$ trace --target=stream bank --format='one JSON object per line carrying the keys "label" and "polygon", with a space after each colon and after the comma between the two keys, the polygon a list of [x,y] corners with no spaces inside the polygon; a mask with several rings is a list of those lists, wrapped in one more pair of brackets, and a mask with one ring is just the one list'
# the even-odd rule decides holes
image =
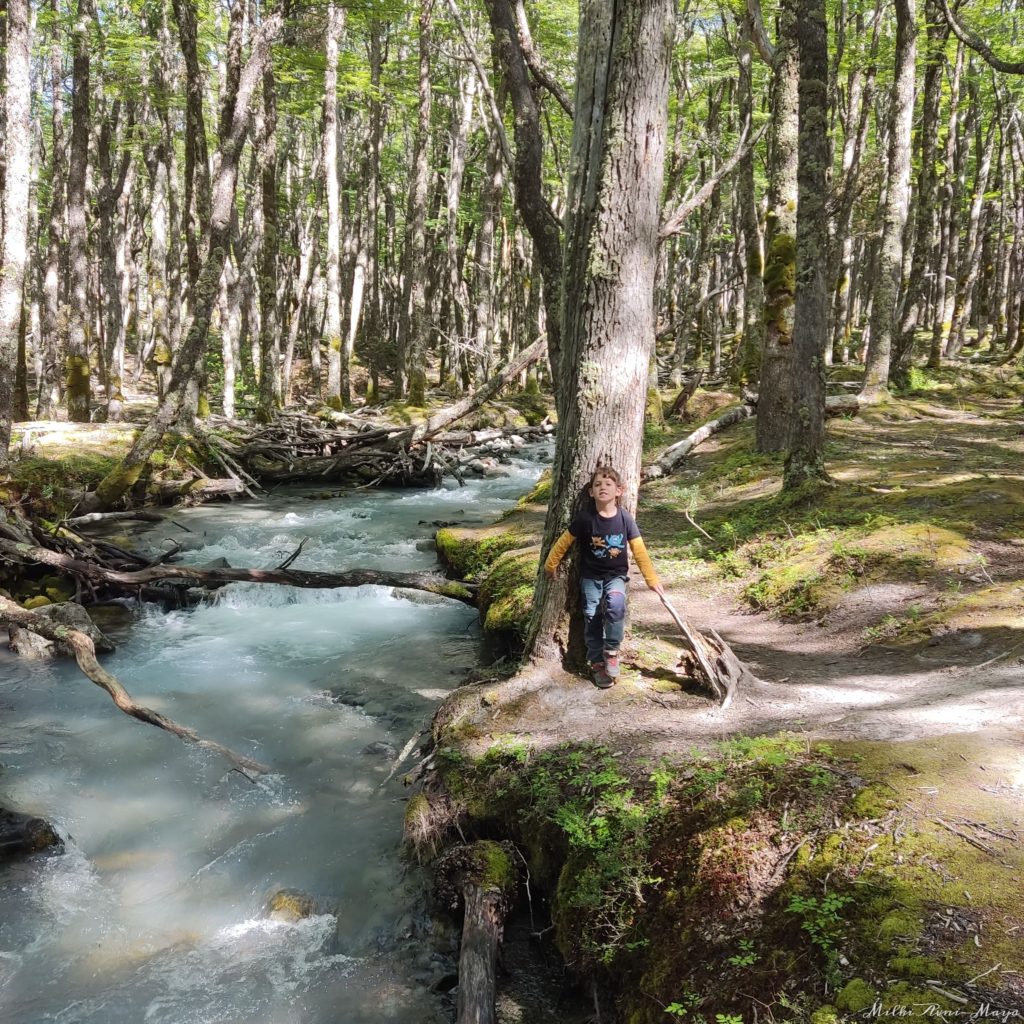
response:
{"label": "stream bank", "polygon": [[[838,485],[822,500],[778,495],[779,459],[754,454],[748,425],[703,447],[686,473],[642,490],[638,520],[673,599],[698,627],[714,625],[763,679],[722,714],[679,670],[680,645],[655,598],[635,584],[623,678],[610,692],[547,664],[505,675],[493,669],[446,700],[433,722],[433,768],[406,832],[425,858],[462,837],[511,840],[526,862],[536,927],[607,1021],[736,1024],[782,1021],[830,1024],[879,1016],[1012,1019],[1024,1015],[1024,921],[1018,895],[1024,864],[1024,689],[1020,684],[1021,555],[1013,540],[1024,528],[1013,467],[1022,453],[1014,403],[982,390],[963,412],[964,396],[915,396],[830,425],[829,458]],[[513,643],[527,617],[543,517],[543,490],[490,526],[442,531],[438,547],[461,572],[475,571],[505,613],[494,621]],[[954,416],[965,424],[955,444],[946,432]],[[709,530],[710,542],[682,515],[686,509]],[[866,471],[860,456],[869,437],[873,455]]]}

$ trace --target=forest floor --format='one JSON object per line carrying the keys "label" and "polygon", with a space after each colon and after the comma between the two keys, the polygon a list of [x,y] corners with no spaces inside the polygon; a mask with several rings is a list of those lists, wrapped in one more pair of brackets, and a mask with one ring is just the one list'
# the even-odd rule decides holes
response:
{"label": "forest floor", "polygon": [[[623,674],[614,689],[600,691],[589,680],[544,663],[507,678],[486,678],[452,700],[435,735],[482,764],[504,749],[525,764],[571,746],[609,753],[637,781],[660,764],[686,765],[759,736],[849,759],[855,785],[886,792],[886,807],[832,808],[837,828],[894,816],[927,846],[923,859],[958,866],[894,902],[919,914],[902,943],[857,944],[858,927],[887,919],[888,905],[849,918],[841,941],[839,920],[825,980],[796,982],[798,971],[788,970],[803,1010],[789,1012],[778,988],[743,1001],[722,995],[722,979],[751,947],[723,942],[717,963],[707,942],[693,943],[681,916],[672,927],[674,952],[619,971],[634,975],[615,998],[629,1020],[725,1020],[772,1019],[831,1021],[844,1011],[864,1014],[881,997],[886,1014],[933,1016],[943,1008],[963,1017],[997,994],[993,1005],[1024,1014],[1024,950],[1006,954],[1024,923],[1015,898],[1024,863],[1024,419],[1017,378],[970,370],[962,378],[932,377],[920,391],[829,423],[828,468],[836,484],[822,494],[781,495],[781,459],[755,453],[751,421],[717,436],[696,451],[681,474],[643,487],[637,518],[672,603],[696,628],[715,628],[759,677],[723,711],[679,667],[683,646],[668,612],[637,575],[632,587]],[[536,559],[541,506],[526,504],[487,531],[451,531],[441,547],[491,540],[510,552],[496,563]],[[945,958],[928,949],[929,917],[941,903],[971,907],[990,929]],[[834,863],[831,869],[855,877],[876,854],[867,842],[855,849],[861,865]],[[998,852],[975,842],[974,825],[1002,832]],[[888,885],[903,885],[901,857],[878,868]],[[984,970],[993,987],[985,994],[955,985]],[[785,899],[806,882],[777,868]],[[771,893],[745,893],[740,904],[770,906]],[[777,821],[758,844],[762,850],[782,842]],[[650,438],[667,444],[697,424]],[[692,822],[683,829],[692,848],[701,846]],[[706,396],[708,417],[722,396]],[[706,973],[692,966],[696,945]],[[757,874],[740,856],[736,870]],[[692,861],[682,875],[694,884]]]}

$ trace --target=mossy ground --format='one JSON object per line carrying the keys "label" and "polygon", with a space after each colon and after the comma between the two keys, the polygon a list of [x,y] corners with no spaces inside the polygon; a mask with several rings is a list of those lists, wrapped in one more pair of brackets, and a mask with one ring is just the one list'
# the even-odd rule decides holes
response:
{"label": "mossy ground", "polygon": [[[1024,610],[1019,418],[1020,381],[1004,371],[972,369],[961,378],[913,376],[906,391],[850,420],[829,421],[828,464],[836,485],[822,492],[780,495],[781,459],[754,453],[752,424],[740,425],[701,447],[681,473],[642,489],[638,519],[660,572],[677,603],[697,620],[748,638],[738,650],[765,678],[719,715],[670,666],[678,651],[653,600],[634,592],[625,674],[612,691],[596,691],[584,680],[538,666],[460,693],[434,723],[441,806],[433,827],[442,831],[456,818],[466,836],[514,837],[530,868],[535,908],[546,893],[557,947],[573,969],[597,983],[607,1019],[643,1024],[679,1019],[699,1024],[854,1021],[873,1014],[921,1019],[1024,1013],[1024,924],[1017,896],[1024,859],[1024,747],[1004,731],[1019,720],[1020,613]],[[844,626],[857,599],[860,653],[820,626]],[[670,423],[649,433],[650,454],[698,426]],[[513,550],[539,540],[540,519],[519,529]],[[734,600],[776,617],[735,614]],[[961,647],[928,647],[946,636],[962,639]],[[906,595],[887,607],[875,599],[880,593]],[[917,733],[917,740],[874,739]]]}

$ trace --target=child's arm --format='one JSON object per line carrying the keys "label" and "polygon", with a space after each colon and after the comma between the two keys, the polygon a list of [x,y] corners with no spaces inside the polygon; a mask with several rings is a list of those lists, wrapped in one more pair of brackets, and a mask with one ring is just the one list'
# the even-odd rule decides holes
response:
{"label": "child's arm", "polygon": [[552,547],[544,564],[545,571],[549,577],[554,577],[559,563],[574,541],[575,537],[567,529],[556,541]]}
{"label": "child's arm", "polygon": [[664,596],[664,589],[655,570],[644,542],[642,536],[637,536],[629,540],[630,550],[648,586],[660,596]]}

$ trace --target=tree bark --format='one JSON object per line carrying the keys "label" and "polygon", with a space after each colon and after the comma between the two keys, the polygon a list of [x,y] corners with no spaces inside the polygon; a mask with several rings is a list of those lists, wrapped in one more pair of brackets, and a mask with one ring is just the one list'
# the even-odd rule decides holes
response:
{"label": "tree bark", "polygon": [[766,220],[764,287],[764,315],[765,329],[760,381],[761,403],[756,427],[757,449],[762,452],[783,450],[787,445],[792,396],[792,337],[795,293],[798,124],[799,57],[794,7],[784,3],[779,12],[779,35],[775,50],[772,120],[771,124],[768,209]]}
{"label": "tree bark", "polygon": [[825,277],[828,244],[827,183],[831,160],[828,93],[828,50],[825,0],[798,0],[797,8],[799,41],[799,155],[796,248],[796,289],[793,340],[793,407],[783,481],[784,490],[794,490],[806,483],[828,480],[824,465],[825,417],[825,346],[828,335],[828,295]]}
{"label": "tree bark", "polygon": [[90,35],[94,14],[92,0],[78,0],[77,15],[74,31],[72,126],[67,183],[67,204],[70,295],[66,389],[68,417],[72,422],[89,422],[91,404],[89,331],[87,326],[90,304],[86,183],[90,126]]}
{"label": "tree bark", "polygon": [[880,253],[872,303],[872,314],[862,397],[869,401],[877,400],[887,390],[894,334],[898,325],[896,319],[903,264],[903,235],[908,216],[910,196],[911,150],[915,91],[916,27],[916,0],[895,0],[897,25],[895,71],[890,108],[887,189]]}
{"label": "tree bark", "polygon": [[[648,368],[655,332],[653,304],[665,146],[669,68],[674,37],[674,3],[670,0],[639,0],[619,15],[601,0],[586,0],[581,6],[575,113],[569,174],[562,314],[564,347],[558,434],[553,473],[554,489],[546,523],[543,550],[547,552],[570,520],[596,466],[612,464],[626,479],[625,508],[636,508]],[[567,587],[564,575],[551,582],[541,570],[526,652],[536,657],[554,656],[559,646],[556,636],[567,607],[567,595],[575,602],[575,579]],[[571,658],[581,646],[582,629],[576,621]]]}
{"label": "tree bark", "polygon": [[30,75],[30,14],[28,0],[9,0],[7,8],[6,71],[4,156],[6,167],[2,195],[3,223],[2,249],[0,253],[0,474],[8,469],[12,408],[15,404],[14,385],[15,366],[19,364],[19,341],[24,323],[24,288],[27,259],[27,239],[32,136],[29,119],[31,98]]}

